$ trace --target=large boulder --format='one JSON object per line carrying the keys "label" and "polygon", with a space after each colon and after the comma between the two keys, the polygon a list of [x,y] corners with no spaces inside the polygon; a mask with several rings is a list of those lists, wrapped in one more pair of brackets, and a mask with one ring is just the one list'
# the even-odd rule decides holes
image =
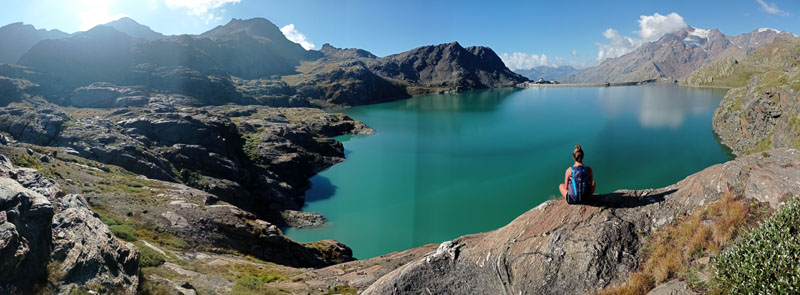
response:
{"label": "large boulder", "polygon": [[118,86],[111,83],[97,82],[74,90],[69,100],[72,106],[79,107],[106,108],[128,106],[142,106],[147,103],[149,94],[146,88],[141,86]]}
{"label": "large boulder", "polygon": [[[47,275],[47,263],[50,251],[50,222],[53,216],[53,206],[47,198],[36,192],[25,188],[15,180],[3,177],[0,181],[0,293],[9,294],[26,293],[30,291],[34,284],[42,282]],[[8,160],[0,156],[2,160]]]}
{"label": "large boulder", "polygon": [[7,157],[0,155],[0,294],[28,294],[36,285],[45,293],[75,294],[77,287],[106,294],[135,294],[138,284],[138,251],[132,245],[120,241],[112,235],[108,228],[88,207],[85,200],[77,195],[64,195],[59,185],[51,179],[44,177],[32,168],[15,168]]}
{"label": "large boulder", "polygon": [[69,121],[69,116],[65,113],[56,108],[48,106],[41,107],[23,106],[11,106],[0,108],[0,131],[7,132],[17,140],[38,145],[49,145],[56,139],[65,123]]}
{"label": "large boulder", "polygon": [[118,240],[104,223],[89,208],[85,200],[79,195],[72,194],[62,198],[59,203],[60,212],[53,217],[52,224],[52,238],[53,248],[49,265],[50,277],[51,282],[58,286],[57,290],[59,294],[74,294],[75,290],[89,286],[102,290],[107,294],[135,294],[138,284],[139,254],[137,248],[131,244]]}

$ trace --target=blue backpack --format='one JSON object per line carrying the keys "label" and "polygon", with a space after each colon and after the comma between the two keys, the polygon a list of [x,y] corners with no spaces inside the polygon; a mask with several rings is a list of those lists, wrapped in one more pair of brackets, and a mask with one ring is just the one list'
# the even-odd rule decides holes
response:
{"label": "blue backpack", "polygon": [[591,196],[590,194],[591,186],[589,182],[589,168],[582,165],[579,165],[571,167],[571,174],[569,179],[568,191],[566,201],[570,204],[577,204],[587,202]]}

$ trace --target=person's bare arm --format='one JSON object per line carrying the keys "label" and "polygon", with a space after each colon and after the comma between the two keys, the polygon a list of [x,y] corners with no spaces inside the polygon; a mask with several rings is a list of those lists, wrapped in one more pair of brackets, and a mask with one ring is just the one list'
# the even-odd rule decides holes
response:
{"label": "person's bare arm", "polygon": [[568,168],[567,167],[565,174],[565,179],[564,183],[567,188],[569,187],[569,180],[571,168],[572,167]]}

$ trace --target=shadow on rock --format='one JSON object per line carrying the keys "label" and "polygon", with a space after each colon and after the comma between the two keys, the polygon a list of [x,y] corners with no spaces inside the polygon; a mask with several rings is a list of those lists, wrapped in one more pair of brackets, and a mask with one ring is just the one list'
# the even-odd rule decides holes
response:
{"label": "shadow on rock", "polygon": [[665,200],[665,197],[677,191],[677,189],[672,189],[653,194],[646,193],[639,196],[634,195],[635,192],[627,191],[612,192],[612,193],[600,195],[594,195],[591,201],[587,205],[596,207],[615,208],[632,208],[644,206],[649,204],[661,202]]}

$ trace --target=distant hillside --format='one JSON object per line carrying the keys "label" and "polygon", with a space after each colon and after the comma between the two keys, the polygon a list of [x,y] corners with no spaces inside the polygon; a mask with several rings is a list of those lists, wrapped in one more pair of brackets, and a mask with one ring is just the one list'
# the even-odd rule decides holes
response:
{"label": "distant hillside", "polygon": [[515,72],[528,78],[535,81],[541,78],[548,80],[558,80],[562,77],[570,75],[579,71],[579,70],[571,66],[561,66],[557,67],[543,66],[539,66],[530,69],[524,70],[515,70]]}
{"label": "distant hillside", "polygon": [[0,27],[0,59],[0,63],[12,64],[16,64],[22,55],[38,42],[47,39],[58,39],[68,37],[68,34],[58,30],[49,30],[41,29],[37,30],[34,26],[25,24],[19,22]]}
{"label": "distant hillside", "polygon": [[713,129],[720,137],[723,143],[727,145],[738,155],[745,155],[777,147],[800,148],[800,38],[777,38],[773,43],[759,47],[742,59],[727,58],[699,69],[681,82],[685,85],[698,86],[729,87],[733,89],[728,91],[716,112],[713,121]]}
{"label": "distant hillside", "polygon": [[768,29],[760,29],[733,37],[722,34],[717,29],[711,30],[688,27],[680,31],[662,36],[659,40],[645,44],[633,51],[620,57],[607,59],[597,66],[586,69],[564,78],[564,82],[577,83],[618,82],[641,81],[651,79],[679,79],[687,76],[696,69],[719,59],[727,57],[741,57],[761,45],[771,43],[777,36],[792,37],[791,33]]}

